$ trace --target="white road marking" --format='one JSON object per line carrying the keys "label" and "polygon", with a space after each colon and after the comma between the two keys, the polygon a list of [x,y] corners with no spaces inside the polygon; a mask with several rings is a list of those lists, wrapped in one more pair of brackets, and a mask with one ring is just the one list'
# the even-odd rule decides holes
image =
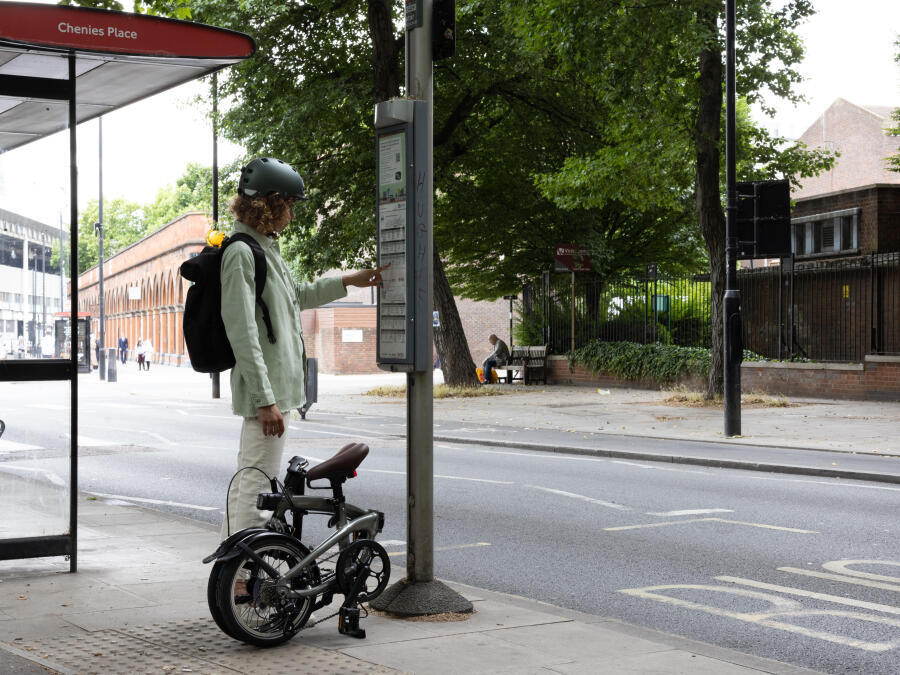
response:
{"label": "white road marking", "polygon": [[390,546],[405,545],[407,541],[403,540],[378,540],[384,546]]}
{"label": "white road marking", "polygon": [[[340,425],[328,425],[328,429],[342,429],[350,432],[357,437],[362,436],[392,436],[396,434],[387,434],[371,430],[372,429],[360,429],[355,427]],[[311,422],[308,420],[300,423],[304,428],[317,426],[315,422]]]}
{"label": "white road marking", "polygon": [[492,450],[481,450],[477,452],[492,454],[518,456],[522,456],[545,459],[574,461],[595,462],[608,462],[609,460],[605,458],[591,457],[587,456],[563,455],[555,453],[551,454],[540,451],[523,452]]}
{"label": "white road marking", "polygon": [[300,431],[318,434],[341,437],[349,438],[354,437],[358,437],[359,434],[354,435],[344,432],[334,432],[326,431],[315,429],[303,429],[297,426],[293,425],[289,425],[288,429],[295,431]]}
{"label": "white road marking", "polygon": [[791,567],[779,567],[778,570],[795,574],[836,581],[886,590],[896,591],[900,592],[900,585],[891,584],[848,576],[843,575]]}
{"label": "white road marking", "polygon": [[[455,550],[491,546],[491,543],[485,542],[480,542],[476,543],[441,547],[434,548],[435,553],[436,552]],[[393,552],[389,552],[387,556],[399,556],[406,555],[406,551],[397,551]]]}
{"label": "white road marking", "polygon": [[171,501],[129,496],[107,494],[87,491],[87,493],[101,498],[119,500],[130,502],[147,503],[152,504],[181,507],[207,511],[215,511],[221,507],[213,507],[189,504]]}
{"label": "white road marking", "polygon": [[[485,483],[503,485],[510,485],[515,484],[511,481],[501,481],[485,479],[435,474],[433,478],[439,478],[443,479],[468,481]],[[394,475],[406,475],[406,471],[383,470],[373,469],[360,469],[364,472],[380,473]]]}
{"label": "white road marking", "polygon": [[[79,434],[78,437],[78,443],[79,447],[97,447],[116,446],[133,445],[130,441],[123,442],[100,439]],[[63,436],[68,439],[72,438],[68,433]]]}
{"label": "white road marking", "polygon": [[168,445],[178,445],[178,442],[171,441],[164,437],[160,434],[153,432],[143,432]]}
{"label": "white road marking", "polygon": [[707,509],[693,509],[679,510],[664,512],[646,512],[647,515],[660,516],[676,516],[697,515],[709,513],[733,513],[734,511],[730,509],[720,508],[711,508]]}
{"label": "white road marking", "polygon": [[[777,620],[779,618],[837,617],[886,625],[900,628],[900,621],[885,617],[841,610],[818,610],[804,609],[799,602],[775,595],[744,589],[723,586],[683,584],[684,585],[664,585],[630,589],[621,589],[620,592],[628,595],[742,621],[873,652],[885,652],[900,646],[900,639],[888,642],[869,642],[852,637],[828,632],[815,630]],[[774,611],[752,612],[738,612],[669,596],[655,591],[674,590],[678,589],[703,590],[751,598],[768,602],[774,606]]]}
{"label": "white road marking", "polygon": [[885,575],[874,574],[856,570],[848,569],[848,565],[857,565],[861,564],[870,565],[883,565],[900,567],[900,562],[879,560],[841,560],[823,563],[823,568],[832,572],[849,576],[891,583],[900,583],[900,577]]}
{"label": "white road marking", "polygon": [[59,475],[54,472],[47,470],[29,467],[23,467],[5,464],[0,467],[0,471],[10,473],[17,475],[37,474],[42,476],[50,482],[55,485],[63,487],[68,487],[68,483],[62,479]]}
{"label": "white road marking", "polygon": [[716,580],[724,582],[753,587],[776,592],[821,600],[828,602],[861,608],[880,612],[900,615],[900,607],[891,606],[822,593],[815,592],[791,587],[787,587],[748,579],[726,576],[716,576]]}
{"label": "white road marking", "polygon": [[15,442],[7,440],[0,440],[0,454],[7,454],[15,452],[22,452],[26,451],[39,450],[43,449],[42,446],[33,445]]}
{"label": "white road marking", "polygon": [[629,507],[623,505],[605,501],[583,495],[536,485],[525,485],[528,487],[549,493],[567,497],[584,501],[609,508],[620,510],[630,510]]}
{"label": "white road marking", "polygon": [[738,521],[714,517],[709,517],[674,521],[667,521],[655,523],[650,523],[602,528],[606,531],[619,531],[650,528],[704,522],[718,522],[730,524],[746,526],[805,534],[818,534],[818,531],[814,531],[760,523]]}

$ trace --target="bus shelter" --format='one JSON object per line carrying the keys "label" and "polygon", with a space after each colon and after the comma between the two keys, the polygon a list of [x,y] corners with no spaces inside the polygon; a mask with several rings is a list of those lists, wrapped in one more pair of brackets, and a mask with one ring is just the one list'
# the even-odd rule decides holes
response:
{"label": "bus shelter", "polygon": [[[0,560],[68,556],[72,573],[77,570],[78,476],[78,371],[84,370],[85,330],[72,330],[71,317],[78,317],[77,226],[78,221],[77,124],[244,60],[254,54],[255,44],[249,36],[220,28],[151,16],[85,8],[11,2],[0,3],[0,283],[0,451]],[[24,170],[41,186],[32,197],[7,209]],[[39,168],[17,165],[16,148],[40,143]],[[56,223],[27,212],[39,206],[46,214],[48,203],[60,214]],[[58,234],[59,258],[53,256],[54,233],[61,233],[66,216],[70,225],[66,240]],[[59,282],[46,284],[49,261],[55,261]],[[164,119],[157,129],[142,129],[139,133],[156,133],[165,144]],[[59,335],[70,343],[62,348]]]}

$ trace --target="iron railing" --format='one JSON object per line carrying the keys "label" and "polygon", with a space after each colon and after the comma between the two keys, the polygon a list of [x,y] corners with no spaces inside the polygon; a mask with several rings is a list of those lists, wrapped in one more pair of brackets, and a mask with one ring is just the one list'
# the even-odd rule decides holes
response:
{"label": "iron railing", "polygon": [[[870,255],[840,260],[795,262],[786,258],[781,266],[739,270],[738,275],[742,311],[744,348],[771,359],[805,358],[817,361],[861,362],[867,354],[900,354],[900,253]],[[697,347],[710,347],[710,287],[708,275],[669,277],[655,274],[652,265],[644,277],[585,281],[569,274],[544,275],[540,307],[544,339],[552,353],[565,353],[596,339],[607,341],[656,342]]]}

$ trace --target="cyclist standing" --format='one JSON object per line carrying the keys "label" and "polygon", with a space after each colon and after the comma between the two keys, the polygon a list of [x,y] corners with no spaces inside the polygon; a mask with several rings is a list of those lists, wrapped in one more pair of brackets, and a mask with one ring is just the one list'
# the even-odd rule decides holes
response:
{"label": "cyclist standing", "polygon": [[[347,286],[367,287],[381,284],[381,268],[307,282],[296,282],[281,255],[278,238],[293,217],[293,204],[305,198],[305,187],[301,176],[285,162],[274,158],[256,158],[242,168],[237,194],[229,206],[235,219],[234,232],[250,235],[264,251],[267,268],[267,278],[262,297],[269,310],[275,341],[267,340],[267,329],[257,306],[255,292],[255,263],[250,246],[237,241],[225,250],[221,262],[222,317],[236,361],[231,373],[232,405],[234,414],[243,417],[237,467],[257,467],[270,476],[278,475],[285,441],[283,411],[301,407],[305,402],[306,361],[300,316],[303,309],[319,306],[345,296]],[[263,524],[268,516],[256,509],[256,495],[269,490],[268,482],[259,471],[247,470],[237,476],[228,498],[228,517],[221,528],[222,539],[238,530]]]}

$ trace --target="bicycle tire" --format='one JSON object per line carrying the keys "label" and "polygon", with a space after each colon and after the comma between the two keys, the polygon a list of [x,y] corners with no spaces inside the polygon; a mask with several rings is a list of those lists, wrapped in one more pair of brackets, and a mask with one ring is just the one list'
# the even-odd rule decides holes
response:
{"label": "bicycle tire", "polygon": [[[214,584],[214,597],[216,609],[212,612],[215,621],[218,612],[223,631],[235,639],[259,647],[276,646],[292,638],[307,622],[312,612],[315,598],[311,597],[294,600],[282,600],[274,594],[274,581],[251,556],[244,552],[224,562]],[[300,541],[275,533],[250,543],[252,551],[283,575],[310,552]],[[318,578],[318,569],[313,565],[311,569],[293,581],[293,588],[303,588],[316,583]],[[247,594],[237,594],[240,579]]]}

